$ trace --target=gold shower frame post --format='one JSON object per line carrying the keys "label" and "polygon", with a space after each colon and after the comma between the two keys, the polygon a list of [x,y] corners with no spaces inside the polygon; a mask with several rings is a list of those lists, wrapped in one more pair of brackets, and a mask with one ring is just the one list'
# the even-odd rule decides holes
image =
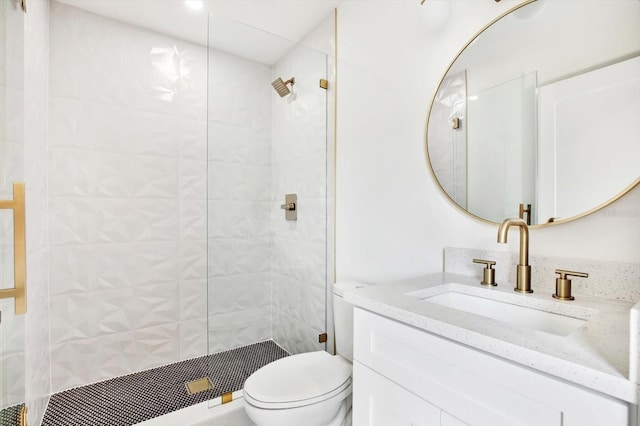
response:
{"label": "gold shower frame post", "polygon": [[13,210],[14,250],[14,288],[0,290],[0,299],[10,298],[14,298],[14,307],[16,315],[25,314],[27,309],[26,298],[26,246],[25,237],[26,233],[25,206],[25,183],[13,183],[13,200],[0,200],[0,210],[4,209]]}

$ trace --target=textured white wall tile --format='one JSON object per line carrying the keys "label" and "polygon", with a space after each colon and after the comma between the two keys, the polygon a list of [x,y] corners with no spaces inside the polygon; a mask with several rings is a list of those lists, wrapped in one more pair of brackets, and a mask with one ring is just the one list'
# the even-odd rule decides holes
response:
{"label": "textured white wall tile", "polygon": [[[33,191],[30,188],[25,182],[25,193],[26,197],[25,204],[26,207],[25,218],[27,224],[26,245],[27,255],[31,254],[48,248],[48,226],[47,222],[48,210],[47,206],[46,193]],[[40,173],[45,174],[46,168]]]}
{"label": "textured white wall tile", "polygon": [[207,191],[207,162],[198,160],[181,159],[179,163],[180,171],[180,197],[184,199],[195,199],[202,200],[206,199]]}
{"label": "textured white wall tile", "polygon": [[207,259],[206,252],[207,242],[204,240],[185,240],[181,242],[179,258],[180,262],[179,271],[179,276],[180,280],[185,280],[202,279],[206,278],[207,272]]}
{"label": "textured white wall tile", "polygon": [[54,197],[60,196],[81,197],[162,198],[178,198],[178,171],[175,160],[150,156],[136,156],[75,149],[60,148],[52,150],[51,159],[50,194]]}
{"label": "textured white wall tile", "polygon": [[178,200],[166,199],[120,199],[56,198],[52,198],[50,205],[50,220],[51,228],[50,241],[52,245],[75,244],[95,244],[113,242],[157,241],[178,240]]}
{"label": "textured white wall tile", "polygon": [[54,392],[85,384],[107,379],[116,376],[123,375],[169,363],[179,359],[179,325],[176,323],[168,325],[109,335],[104,337],[85,339],[67,343],[52,345],[52,384]]}
{"label": "textured white wall tile", "polygon": [[[208,124],[208,148],[207,159],[214,162],[229,163],[246,164],[249,151],[249,142],[255,134],[255,130],[245,127],[217,122],[211,120]],[[267,139],[266,143],[269,147],[271,142]]]}
{"label": "textured white wall tile", "polygon": [[222,314],[210,315],[208,319],[209,352],[212,353],[253,343],[266,340],[272,338],[270,321],[265,321],[266,318],[270,318],[271,307],[267,306],[265,307],[258,307],[248,310],[238,311]]}
{"label": "textured white wall tile", "polygon": [[[197,280],[192,280],[184,281],[179,284],[180,290],[180,321],[191,320],[201,318],[205,318],[207,315],[207,279],[199,279]],[[202,336],[204,338],[204,332]]]}
{"label": "textured white wall tile", "polygon": [[1,335],[2,333],[2,338],[3,352],[10,353],[20,353],[24,352],[25,334],[25,322],[23,316],[13,315],[14,303],[12,299],[4,299],[0,301],[0,308],[3,312]]}
{"label": "textured white wall tile", "polygon": [[55,355],[52,370],[55,391],[181,359],[180,321],[182,312],[192,307],[203,318],[201,293],[198,303],[181,289],[180,282],[196,288],[193,280],[206,280],[206,140],[207,52],[205,48],[53,2],[51,22],[50,124],[51,148],[49,167],[52,310]]}
{"label": "textured white wall tile", "polygon": [[[327,182],[327,92],[318,87],[319,78],[327,78],[327,55],[302,47],[296,47],[274,66],[273,77],[295,75],[296,81],[292,95],[285,98],[272,97],[273,119],[272,163],[273,199],[272,203],[273,261],[274,339],[293,353],[320,349],[323,345],[318,344],[318,334],[325,331],[327,271],[327,210],[326,206]],[[285,221],[279,207],[286,193],[298,193],[298,219],[295,223]]]}
{"label": "textured white wall tile", "polygon": [[322,350],[324,349],[324,344],[318,343],[318,335],[325,330],[316,330],[301,322],[296,320],[291,317],[281,313],[274,313],[274,340],[292,354]]}
{"label": "textured white wall tile", "polygon": [[245,186],[245,191],[242,195],[243,199],[263,201],[269,201],[271,198],[270,192],[271,188],[271,168],[267,166],[262,166],[258,165],[256,166],[246,166],[243,171]]}
{"label": "textured white wall tile", "polygon": [[[2,169],[0,172],[0,177],[3,181],[8,183],[15,182],[24,181],[24,156],[25,144],[20,140],[10,140],[5,138],[3,142],[3,148]],[[2,192],[3,199],[7,199],[11,198],[11,184],[3,185]],[[2,96],[1,89],[0,90],[0,96]]]}
{"label": "textured white wall tile", "polygon": [[179,327],[179,323],[175,323],[162,326],[139,329],[133,332],[136,351],[140,356],[140,361],[132,364],[137,369],[146,369],[170,363],[179,358],[180,344]]}
{"label": "textured white wall tile", "polygon": [[271,72],[267,66],[219,52],[211,51],[211,55],[209,71],[209,97],[208,120],[233,125],[255,129],[262,129],[268,127],[271,119],[271,110],[270,106],[271,92],[270,82]]}
{"label": "textured white wall tile", "polygon": [[171,323],[178,321],[180,309],[179,302],[179,288],[177,283],[168,283],[108,290],[102,290],[97,292],[79,293],[55,296],[51,298],[51,314],[52,318],[51,337],[53,344],[82,339]]}
{"label": "textured white wall tile", "polygon": [[326,273],[325,269],[326,259],[326,244],[284,239],[286,238],[274,237],[274,271],[305,282],[324,288],[326,283]]}
{"label": "textured white wall tile", "polygon": [[248,274],[211,278],[209,280],[208,303],[210,314],[220,314],[251,309],[257,307],[271,306],[271,276],[269,272],[264,273]]}
{"label": "textured white wall tile", "polygon": [[63,293],[75,288],[79,289],[94,290],[116,288],[165,282],[178,281],[178,258],[179,254],[177,242],[145,242],[143,243],[128,243],[99,245],[55,246],[51,248],[51,291],[52,295]]}
{"label": "textured white wall tile", "polygon": [[223,200],[238,200],[242,199],[241,194],[245,193],[244,177],[243,173],[244,169],[243,165],[235,163],[229,163],[208,161],[208,199]]}
{"label": "textured white wall tile", "polygon": [[3,367],[3,379],[12,385],[3,394],[2,406],[7,407],[25,402],[25,395],[26,391],[25,384],[25,352],[20,352],[14,353],[0,354],[0,362]]}
{"label": "textured white wall tile", "polygon": [[119,107],[113,105],[80,101],[66,98],[52,98],[51,103],[51,115],[50,138],[52,147],[71,147],[116,153],[141,154],[174,157],[178,156],[180,129],[183,120],[174,117]]}
{"label": "textured white wall tile", "polygon": [[180,322],[180,359],[183,360],[203,356],[207,354],[207,318],[205,317],[189,320],[184,320]]}
{"label": "textured white wall tile", "polygon": [[209,277],[220,277],[241,274],[270,271],[271,267],[271,245],[269,240],[252,238],[250,239],[216,239],[209,240],[208,259],[208,271]]}
{"label": "textured white wall tile", "polygon": [[[24,96],[24,82],[22,76],[14,76],[8,85],[0,85],[0,93],[3,97],[4,103],[6,106],[6,127],[3,127],[4,132],[3,139],[8,142],[24,144],[24,130],[23,126],[24,120],[24,107],[25,103]],[[6,66],[7,73],[10,73],[12,66],[16,68],[15,72],[23,72],[23,62],[21,59],[20,62],[10,63]],[[8,44],[14,43],[19,44],[19,40],[11,40],[6,43]],[[19,163],[20,168],[24,167],[24,163]],[[18,31],[18,38],[20,31]]]}
{"label": "textured white wall tile", "polygon": [[51,392],[50,359],[49,268],[47,205],[48,177],[47,171],[48,163],[49,51],[49,2],[44,0],[36,0],[29,3],[29,14],[24,15],[24,51],[29,53],[24,58],[24,78],[25,82],[24,105],[24,121],[19,122],[24,129],[25,156],[24,169],[24,179],[26,184],[27,246],[27,291],[28,309],[25,318],[25,346],[27,350],[24,357],[25,365],[25,398],[28,408],[28,423],[37,425],[41,422]]}
{"label": "textured white wall tile", "polygon": [[252,201],[215,199],[209,201],[208,223],[208,237],[212,239],[230,239],[246,237],[249,235],[249,216],[257,216],[257,212],[249,211]]}
{"label": "textured white wall tile", "polygon": [[182,119],[179,123],[179,145],[180,157],[184,159],[191,159],[203,161],[207,159],[207,144],[202,142],[207,140],[207,122],[203,120],[194,120]]}
{"label": "textured white wall tile", "polygon": [[205,239],[207,236],[207,208],[205,200],[200,200],[180,199],[179,216],[180,227],[179,232],[180,238],[185,240],[196,239]]}
{"label": "textured white wall tile", "polygon": [[270,167],[262,165],[247,165],[236,163],[228,163],[213,161],[209,161],[208,166],[209,171],[208,184],[208,198],[216,200],[237,200],[266,201],[270,200],[270,183],[271,171]]}

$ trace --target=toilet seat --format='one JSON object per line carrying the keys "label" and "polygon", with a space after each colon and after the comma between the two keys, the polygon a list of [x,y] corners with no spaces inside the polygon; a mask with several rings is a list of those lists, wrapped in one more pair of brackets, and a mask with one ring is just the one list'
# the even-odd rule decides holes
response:
{"label": "toilet seat", "polygon": [[351,363],[339,355],[334,356],[322,351],[318,351],[286,357],[262,367],[248,378],[244,386],[244,397],[246,402],[257,408],[272,409],[283,409],[299,407],[315,404],[327,400],[351,390]]}

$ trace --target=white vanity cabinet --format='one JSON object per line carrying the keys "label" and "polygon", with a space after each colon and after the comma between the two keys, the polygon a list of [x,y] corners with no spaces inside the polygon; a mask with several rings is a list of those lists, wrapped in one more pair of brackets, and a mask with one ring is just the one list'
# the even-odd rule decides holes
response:
{"label": "white vanity cabinet", "polygon": [[489,354],[356,307],[354,315],[354,359],[353,426],[410,426],[501,426],[520,425],[543,426],[628,426],[630,421],[630,404],[510,362]]}

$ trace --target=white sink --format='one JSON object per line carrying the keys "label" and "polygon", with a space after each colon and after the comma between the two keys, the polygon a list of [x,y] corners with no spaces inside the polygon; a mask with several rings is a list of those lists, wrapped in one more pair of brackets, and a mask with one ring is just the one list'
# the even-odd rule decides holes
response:
{"label": "white sink", "polygon": [[[543,302],[538,299],[527,301],[527,296],[494,292],[484,289],[480,289],[458,284],[450,284],[423,291],[412,292],[407,295],[422,299],[426,302],[435,304],[505,322],[512,325],[528,328],[560,336],[566,336],[574,332],[586,323],[590,315],[579,311],[571,312],[571,309],[563,309],[572,315],[561,314],[521,305],[518,302],[552,306],[555,302]],[[494,300],[498,298],[503,300]]]}

